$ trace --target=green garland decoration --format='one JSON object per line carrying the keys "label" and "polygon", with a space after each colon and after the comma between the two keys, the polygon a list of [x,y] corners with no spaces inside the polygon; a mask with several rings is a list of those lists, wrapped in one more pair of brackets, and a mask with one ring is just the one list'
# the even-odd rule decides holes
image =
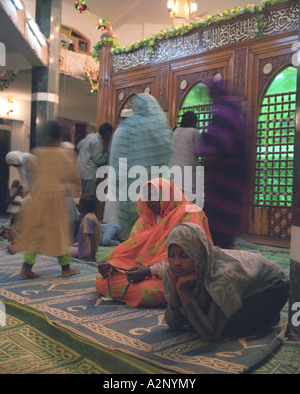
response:
{"label": "green garland decoration", "polygon": [[288,3],[295,0],[264,0],[259,4],[249,4],[245,7],[238,6],[231,10],[227,9],[223,13],[219,13],[213,16],[209,16],[204,19],[200,19],[197,21],[182,25],[176,28],[168,29],[159,31],[150,38],[146,38],[140,41],[137,41],[130,45],[121,47],[117,40],[109,38],[102,39],[94,46],[93,57],[97,60],[99,60],[99,51],[102,45],[108,43],[109,43],[115,46],[111,50],[111,54],[116,55],[130,53],[140,48],[147,47],[150,58],[155,56],[155,52],[157,48],[157,42],[179,36],[185,35],[199,28],[203,28],[239,17],[239,16],[249,14],[256,14],[257,19],[255,26],[257,29],[257,38],[261,37],[266,26],[265,15],[265,10],[269,7],[283,3]]}
{"label": "green garland decoration", "polygon": [[97,42],[94,46],[93,49],[92,57],[97,61],[101,60],[100,59],[100,48],[105,44],[109,44],[115,46],[116,48],[120,47],[118,40],[110,37],[105,37]]}
{"label": "green garland decoration", "polygon": [[10,85],[15,79],[17,75],[18,74],[12,73],[8,80],[1,84],[0,86],[0,90],[3,91],[4,89],[8,89]]}

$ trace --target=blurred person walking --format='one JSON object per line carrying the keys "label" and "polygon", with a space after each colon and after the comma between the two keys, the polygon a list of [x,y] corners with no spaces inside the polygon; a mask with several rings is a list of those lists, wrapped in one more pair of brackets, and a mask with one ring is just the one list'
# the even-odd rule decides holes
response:
{"label": "blurred person walking", "polygon": [[241,113],[233,97],[229,97],[225,89],[225,84],[224,80],[216,81],[211,79],[205,82],[209,88],[211,97],[214,104],[214,112],[211,124],[209,126],[207,132],[203,133],[203,145],[200,151],[205,158],[204,166],[205,170],[204,186],[205,200],[203,209],[207,216],[213,241],[215,245],[225,249],[231,249],[241,221],[243,200],[247,178],[246,139],[246,127],[245,123],[242,119]]}
{"label": "blurred person walking", "polygon": [[31,270],[36,261],[36,254],[43,254],[59,258],[58,262],[62,269],[62,276],[63,278],[81,273],[79,271],[71,268],[71,255],[69,251],[69,247],[71,243],[71,231],[65,197],[65,186],[68,179],[72,179],[75,170],[71,162],[59,147],[62,137],[63,126],[59,121],[51,121],[46,124],[47,146],[41,148],[37,148],[34,153],[36,157],[34,169],[34,177],[31,198],[24,207],[19,224],[19,231],[16,241],[16,251],[26,251],[24,258],[24,263],[21,271],[21,275],[29,279],[40,277]]}

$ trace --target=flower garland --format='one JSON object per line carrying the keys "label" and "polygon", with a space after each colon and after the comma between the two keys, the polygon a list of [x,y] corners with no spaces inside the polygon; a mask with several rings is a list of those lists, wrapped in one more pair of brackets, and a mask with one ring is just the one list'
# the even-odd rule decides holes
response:
{"label": "flower garland", "polygon": [[106,43],[110,43],[115,46],[111,50],[111,55],[126,54],[132,52],[140,48],[144,47],[148,48],[148,54],[150,58],[154,56],[157,48],[157,43],[162,40],[185,35],[196,29],[208,27],[208,26],[230,20],[246,14],[256,13],[257,19],[255,26],[257,30],[257,38],[261,37],[266,26],[265,15],[265,10],[270,7],[282,3],[287,3],[295,0],[264,0],[259,4],[249,4],[245,7],[238,6],[231,10],[228,9],[221,13],[193,22],[169,29],[159,31],[150,38],[146,38],[140,41],[137,41],[130,45],[121,47],[116,39],[112,42],[100,40],[94,47],[93,57],[99,60],[99,50],[102,45]]}
{"label": "flower garland", "polygon": [[75,1],[74,4],[75,8],[81,13],[88,10],[88,7],[85,0],[81,0],[83,1]]}
{"label": "flower garland", "polygon": [[99,86],[99,84],[94,82],[92,79],[91,74],[89,70],[86,70],[85,72],[85,76],[86,76],[90,83],[91,87],[90,91],[94,94],[98,92]]}
{"label": "flower garland", "polygon": [[16,73],[12,73],[10,77],[9,77],[7,81],[6,81],[2,84],[0,86],[0,90],[3,91],[4,89],[8,89],[10,85],[15,79],[17,75]]}
{"label": "flower garland", "polygon": [[117,48],[121,47],[120,46],[118,40],[114,38],[110,37],[105,37],[101,39],[94,45],[93,50],[92,57],[97,61],[101,60],[100,59],[100,49],[102,45],[107,44],[111,45]]}
{"label": "flower garland", "polygon": [[[98,71],[92,63],[89,57],[86,57],[86,62],[89,63],[93,71],[92,71],[88,69],[85,71],[85,75],[88,80],[89,80],[91,88],[90,87],[90,92],[94,94],[95,94],[98,92],[99,88],[99,82],[98,84],[99,76]],[[95,79],[98,82],[94,82]]]}
{"label": "flower garland", "polygon": [[111,23],[110,21],[108,22],[103,19],[99,19],[98,22],[97,28],[102,31],[110,29],[109,28]]}
{"label": "flower garland", "polygon": [[[101,18],[97,20],[89,11],[86,0],[81,0],[73,2],[76,9],[77,10],[81,13],[85,12],[86,13],[97,23],[97,29],[102,31],[109,30],[111,22]],[[97,93],[99,88],[99,84],[94,82],[92,79],[91,72],[90,70],[86,70],[85,73],[86,78],[88,79],[90,83],[91,89],[90,88],[91,93],[95,94]],[[95,46],[93,52],[93,57],[98,60],[99,60],[99,50],[102,45],[106,43],[114,44],[113,43],[110,38],[106,38],[101,40],[100,40],[97,45],[99,46]],[[117,41],[114,45],[118,45]]]}

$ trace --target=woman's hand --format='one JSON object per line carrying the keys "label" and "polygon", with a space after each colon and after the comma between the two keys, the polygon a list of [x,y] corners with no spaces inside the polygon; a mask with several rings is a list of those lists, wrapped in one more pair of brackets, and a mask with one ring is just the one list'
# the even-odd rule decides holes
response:
{"label": "woman's hand", "polygon": [[168,271],[168,275],[170,280],[170,288],[171,286],[170,292],[170,296],[169,303],[173,311],[178,310],[181,306],[181,301],[177,292],[177,285],[178,279],[175,274],[173,270],[169,267],[167,271]]}
{"label": "woman's hand", "polygon": [[137,266],[131,268],[124,273],[126,273],[128,282],[133,283],[138,283],[144,280],[148,277],[150,277],[152,276],[151,271],[149,267]]}
{"label": "woman's hand", "polygon": [[177,293],[180,299],[183,306],[184,306],[189,302],[191,301],[192,297],[192,292],[197,279],[197,275],[198,274],[194,273],[189,275],[178,278],[178,280],[176,286]]}
{"label": "woman's hand", "polygon": [[101,274],[104,279],[112,272],[113,272],[113,267],[106,261],[104,262],[99,264],[98,266],[98,270],[100,274]]}
{"label": "woman's hand", "polygon": [[178,279],[175,275],[174,271],[173,271],[169,266],[167,270],[168,274],[168,275],[170,279],[171,287],[171,291],[173,291],[177,292],[176,286],[177,284]]}
{"label": "woman's hand", "polygon": [[184,292],[188,291],[192,292],[194,286],[197,280],[197,274],[195,273],[189,275],[180,277],[178,278],[176,286],[178,292]]}

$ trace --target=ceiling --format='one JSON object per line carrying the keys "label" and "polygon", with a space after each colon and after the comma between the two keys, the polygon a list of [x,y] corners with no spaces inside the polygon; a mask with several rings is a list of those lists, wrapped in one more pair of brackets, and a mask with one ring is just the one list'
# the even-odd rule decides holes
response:
{"label": "ceiling", "polygon": [[[170,17],[167,8],[167,0],[87,0],[89,11],[98,15],[104,19],[110,20],[115,28],[127,23],[141,23],[170,24]],[[203,0],[195,2],[198,4],[198,11],[195,17],[203,17],[230,9],[231,9],[238,5],[241,6],[246,6],[249,2],[249,0],[212,0],[209,2]],[[70,0],[63,0],[63,3],[70,3]]]}
{"label": "ceiling", "polygon": [[[166,2],[162,0],[86,0],[91,14],[94,14],[106,20],[111,21],[113,30],[116,30],[125,24],[142,23],[152,23],[164,25],[170,23],[169,13],[166,6]],[[63,2],[71,2],[68,0],[63,0]]]}
{"label": "ceiling", "polygon": [[[111,22],[114,31],[126,24],[147,24],[166,25],[170,24],[170,18],[167,6],[167,0],[87,0],[87,4],[89,8],[89,13]],[[198,7],[198,11],[195,17],[203,17],[225,11],[227,9],[231,9],[238,5],[242,7],[249,4],[249,0],[212,0],[208,2],[203,0],[196,1]],[[64,4],[73,4],[73,0],[62,0]]]}

